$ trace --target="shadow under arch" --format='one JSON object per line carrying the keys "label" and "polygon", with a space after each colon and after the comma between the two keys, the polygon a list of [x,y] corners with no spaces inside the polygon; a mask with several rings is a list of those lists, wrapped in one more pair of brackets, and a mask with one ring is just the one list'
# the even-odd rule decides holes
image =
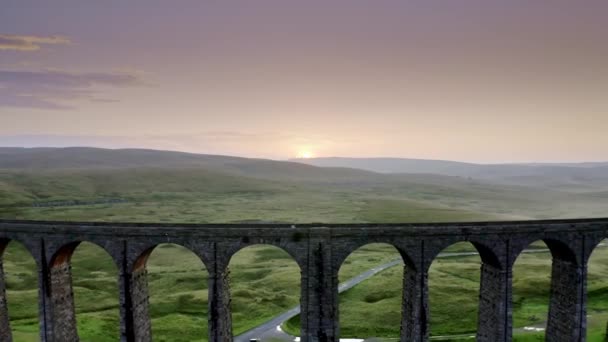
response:
{"label": "shadow under arch", "polygon": [[31,341],[40,341],[39,304],[39,293],[38,266],[30,250],[22,243],[16,240],[2,238],[0,242],[0,295],[3,299],[0,303],[6,307],[0,308],[1,312],[0,316],[7,315],[7,317],[0,317],[0,323],[7,330],[0,332],[0,340],[11,338],[16,341],[26,340]]}
{"label": "shadow under arch", "polygon": [[601,341],[608,340],[608,239],[604,239],[594,247],[588,260],[587,269],[587,341]]}
{"label": "shadow under arch", "polygon": [[197,254],[190,249],[181,245],[173,243],[161,243],[148,248],[138,256],[132,266],[134,287],[138,294],[147,297],[139,301],[149,325],[141,326],[137,336],[146,340],[145,335],[151,333],[150,340],[157,341],[208,341],[208,295],[209,275],[205,264]]}
{"label": "shadow under arch", "polygon": [[[339,268],[338,277],[341,293],[339,297],[339,306],[338,311],[340,336],[344,338],[399,337],[403,320],[402,313],[403,308],[404,274],[409,267],[403,264],[414,266],[407,257],[391,244],[379,242],[373,242],[359,246],[344,258]],[[359,277],[365,273],[367,277]]]}
{"label": "shadow under arch", "polygon": [[[300,304],[301,298],[301,270],[300,266],[293,256],[282,247],[272,244],[252,244],[240,249],[235,253],[231,255],[228,265],[231,302],[232,324],[233,335],[237,336],[278,315]],[[297,334],[299,337],[299,327],[297,327]]]}
{"label": "shadow under arch", "polygon": [[451,335],[476,334],[478,330],[478,325],[480,305],[481,268],[484,263],[500,269],[500,264],[494,253],[488,248],[480,244],[467,241],[460,241],[443,248],[435,257],[429,268],[429,301],[430,329],[431,335],[449,336]]}
{"label": "shadow under arch", "polygon": [[[104,342],[115,341],[120,338],[119,307],[118,267],[115,260],[106,249],[94,242],[86,241],[72,241],[59,248],[51,258],[49,266],[52,274],[52,285],[51,297],[61,311],[60,318],[55,319],[55,324],[65,324],[70,325],[71,334],[77,335],[80,339]],[[65,315],[66,307],[69,313]]]}
{"label": "shadow under arch", "polygon": [[[552,239],[542,239],[543,242],[550,251],[553,259],[557,259],[574,263],[578,265],[579,261],[572,248],[565,243],[561,241]],[[529,245],[532,246],[532,244]]]}

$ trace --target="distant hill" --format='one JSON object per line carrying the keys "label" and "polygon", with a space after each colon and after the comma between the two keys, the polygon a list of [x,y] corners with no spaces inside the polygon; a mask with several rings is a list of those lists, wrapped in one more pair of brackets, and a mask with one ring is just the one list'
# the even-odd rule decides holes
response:
{"label": "distant hill", "polygon": [[424,174],[466,178],[500,184],[550,188],[576,192],[597,191],[608,191],[608,163],[548,164],[479,164],[438,160],[390,158],[325,158],[295,159],[284,161],[226,156],[140,149],[119,149],[115,150],[84,147],[70,148],[0,148],[0,170],[42,171],[77,170],[97,170],[136,168],[202,169],[209,172],[273,180],[345,183],[379,181],[385,182],[388,178],[384,174]]}
{"label": "distant hill", "polygon": [[316,158],[302,159],[304,158],[291,159],[290,161],[303,163],[321,167],[345,167],[365,170],[382,173],[420,173],[450,175],[456,175],[460,176],[472,174],[478,169],[479,165],[469,163],[439,160],[410,159],[400,158],[354,158],[328,157],[326,158]]}
{"label": "distant hill", "polygon": [[586,169],[608,170],[608,162],[561,163],[524,163],[502,164],[481,164],[440,160],[415,159],[403,158],[360,158],[327,157],[323,158],[311,158],[307,159],[299,158],[291,159],[289,161],[322,167],[338,167],[353,168],[382,173],[419,173],[440,174],[454,176],[483,176],[487,177],[513,175],[558,173],[569,172],[576,172]]}
{"label": "distant hill", "polygon": [[322,168],[300,163],[218,155],[195,154],[182,152],[139,149],[107,149],[83,147],[57,148],[0,148],[0,170],[56,171],[63,170],[94,170],[136,168],[203,169],[209,171],[252,177],[296,180],[335,179],[343,179],[350,177],[367,177],[372,172],[361,170],[338,168]]}
{"label": "distant hill", "polygon": [[381,173],[398,174],[404,173],[409,174],[431,174],[462,177],[498,182],[504,184],[514,184],[518,185],[569,188],[573,190],[580,187],[585,190],[599,186],[602,189],[608,189],[608,163],[560,163],[544,164],[540,163],[534,164],[479,164],[438,160],[411,159],[399,158],[349,158],[332,157],[328,158],[294,159],[290,160],[321,167],[334,167],[353,168]]}

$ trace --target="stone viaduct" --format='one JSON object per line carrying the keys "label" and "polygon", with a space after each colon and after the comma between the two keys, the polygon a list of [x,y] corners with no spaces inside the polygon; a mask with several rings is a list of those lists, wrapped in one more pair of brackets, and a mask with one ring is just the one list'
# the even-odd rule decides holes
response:
{"label": "stone viaduct", "polygon": [[[111,255],[119,269],[120,323],[121,341],[152,341],[148,304],[146,261],[154,247],[162,243],[174,243],[188,248],[200,258],[209,272],[209,341],[232,341],[230,298],[227,275],[230,257],[244,247],[259,244],[278,246],[288,252],[301,268],[301,341],[306,342],[339,341],[338,312],[338,269],[349,254],[364,245],[371,243],[385,243],[393,245],[400,253],[405,263],[401,341],[429,341],[428,271],[433,259],[445,248],[457,242],[468,241],[478,249],[481,260],[481,274],[477,341],[501,342],[512,340],[512,267],[519,254],[531,243],[538,240],[544,241],[551,251],[553,261],[550,304],[546,340],[560,342],[585,341],[586,323],[586,286],[587,262],[593,250],[608,234],[608,219],[568,220],[434,224],[330,224],[282,225],[264,224],[242,225],[192,225],[0,221],[0,254],[11,240],[20,241],[30,252],[38,265],[40,334],[42,342],[65,342],[78,341],[71,278],[70,256],[79,243],[85,241],[99,245]],[[5,294],[4,273],[0,263],[0,341],[11,341],[11,332]]]}

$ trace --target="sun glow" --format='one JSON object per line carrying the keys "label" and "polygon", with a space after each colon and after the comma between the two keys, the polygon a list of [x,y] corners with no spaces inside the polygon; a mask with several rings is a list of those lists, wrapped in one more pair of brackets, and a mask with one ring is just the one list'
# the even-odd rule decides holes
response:
{"label": "sun glow", "polygon": [[304,159],[308,159],[313,158],[313,153],[309,151],[305,150],[299,152],[297,158]]}

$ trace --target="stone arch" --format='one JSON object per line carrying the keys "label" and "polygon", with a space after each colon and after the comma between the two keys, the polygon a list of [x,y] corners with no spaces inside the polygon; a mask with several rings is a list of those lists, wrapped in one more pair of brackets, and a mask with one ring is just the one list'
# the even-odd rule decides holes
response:
{"label": "stone arch", "polygon": [[19,236],[5,235],[0,237],[0,259],[3,254],[5,249],[11,242],[15,242],[24,247],[25,249],[37,264],[37,266],[40,266],[40,249],[37,243],[32,241],[32,240],[25,237]]}
{"label": "stone arch", "polygon": [[469,243],[478,254],[483,264],[490,265],[498,269],[505,269],[504,261],[499,256],[505,249],[504,241],[499,236],[491,236],[483,238],[464,236],[456,236],[451,238],[438,239],[427,241],[425,247],[427,255],[428,265],[429,267],[438,255],[455,244],[464,243]]}
{"label": "stone arch", "polygon": [[569,244],[561,242],[560,240],[547,239],[543,239],[543,240],[551,252],[552,257],[562,260],[567,261],[574,263],[579,264],[580,260],[577,256],[577,254]]}
{"label": "stone arch", "polygon": [[28,253],[28,256],[38,263],[38,259],[34,250],[34,248],[30,243],[26,242],[25,243],[22,239],[16,238],[7,237],[4,237],[0,238],[0,258],[3,256],[6,249],[11,242],[16,243],[23,247]]}
{"label": "stone arch", "polygon": [[[231,321],[233,325],[233,336],[244,334],[260,322],[246,320],[255,317],[259,320],[263,317],[270,319],[302,303],[302,273],[303,269],[300,263],[303,258],[294,256],[293,250],[288,246],[264,240],[268,243],[258,243],[252,242],[235,246],[236,252],[231,253],[226,266],[230,295],[230,307]],[[260,336],[246,336],[246,339],[253,338],[259,338]]]}
{"label": "stone arch", "polygon": [[[154,336],[160,335],[165,338],[170,338],[169,335],[181,334],[184,338],[199,339],[207,334],[208,306],[205,302],[209,299],[202,293],[208,290],[208,282],[209,271],[199,248],[175,241],[165,241],[143,246],[133,253],[132,261],[128,267],[130,274],[131,299],[134,313],[134,334],[136,340],[152,341]],[[176,324],[166,324],[175,315],[180,315],[180,331],[171,331]],[[154,285],[156,281],[161,283],[165,281],[170,282],[171,289],[167,284],[161,288]],[[169,256],[174,258],[165,265],[157,265],[162,260],[169,260]],[[168,268],[159,273],[154,272],[155,267]],[[166,256],[155,259],[156,253],[166,253]],[[186,265],[187,271],[176,269],[181,265]],[[198,265],[191,269],[191,263]]]}
{"label": "stone arch", "polygon": [[[30,331],[23,331],[30,321],[38,327],[40,324],[38,306],[40,292],[35,291],[39,286],[38,267],[39,265],[31,250],[28,245],[23,243],[19,239],[0,238],[0,340],[5,341],[10,341],[14,338],[28,338],[39,339],[38,334]],[[31,320],[26,316],[16,317],[10,315],[13,295],[7,295],[6,291],[8,286],[11,272],[6,272],[5,261],[7,247],[10,253],[24,253],[20,257],[27,259],[25,260],[14,260],[10,258],[13,263],[18,262],[20,271],[19,284],[14,284],[18,289],[19,292],[24,292],[19,296],[27,298],[21,298],[20,302],[29,304],[19,306],[21,314],[31,315]],[[26,322],[20,323],[16,323],[24,320],[25,317]],[[28,299],[29,296],[33,297]]]}
{"label": "stone arch", "polygon": [[535,243],[542,241],[550,251],[552,258],[572,263],[576,265],[580,265],[582,261],[580,258],[581,253],[576,253],[577,248],[572,241],[560,236],[555,235],[550,237],[542,236],[534,236],[523,239],[517,239],[518,241],[512,244],[511,253],[510,252],[511,258],[510,262],[512,266],[523,251]]}
{"label": "stone arch", "polygon": [[[408,256],[403,254],[393,243],[370,241],[366,243],[362,241],[348,246],[349,253],[338,253],[336,261],[340,265],[337,271],[338,279],[341,284],[337,316],[340,334],[344,338],[355,337],[361,338],[380,337],[399,337],[404,320],[403,306],[404,286],[404,272],[416,272],[409,268],[407,264],[413,265]],[[362,319],[373,322],[366,326],[356,325]],[[378,312],[381,307],[382,314],[369,314],[373,312]]]}
{"label": "stone arch", "polygon": [[[513,304],[514,322],[518,321],[519,311],[526,311],[526,316],[537,319],[529,322],[528,326],[538,329],[543,329],[547,340],[558,337],[576,340],[585,332],[581,330],[581,324],[585,319],[584,309],[583,305],[586,270],[583,260],[585,252],[583,248],[584,244],[581,237],[570,234],[551,234],[550,236],[542,235],[519,240],[513,247]],[[529,262],[524,260],[543,260],[543,254],[534,253],[534,246],[540,242],[544,244],[549,253],[544,253],[544,261]],[[527,301],[538,302],[527,306],[535,309],[532,313],[521,307]],[[527,297],[520,297],[521,287]],[[523,274],[528,274],[524,283],[521,279]],[[523,262],[521,269],[517,262]],[[543,304],[538,304],[539,299]]]}
{"label": "stone arch", "polygon": [[81,241],[75,241],[62,246],[54,253],[50,261],[50,267],[55,267],[60,265],[66,263],[70,262],[73,254],[76,248],[80,245]]}
{"label": "stone arch", "polygon": [[297,264],[301,271],[306,267],[307,257],[307,244],[299,241],[294,241],[291,239],[287,242],[285,238],[277,238],[273,239],[263,238],[255,238],[243,237],[237,243],[231,242],[226,245],[218,246],[218,254],[220,254],[226,259],[222,260],[215,260],[221,263],[225,263],[227,267],[233,257],[241,251],[254,246],[268,246],[275,247],[290,255],[290,256]]}
{"label": "stone arch", "polygon": [[[500,270],[502,265],[493,250],[484,243],[465,239],[451,239],[442,241],[431,242],[432,248],[431,252],[432,258],[429,267],[429,311],[430,331],[432,335],[445,335],[476,334],[482,328],[479,323],[480,319],[480,312],[484,309],[481,298],[485,294],[481,292],[484,267],[491,267]],[[454,330],[456,326],[459,330]]]}
{"label": "stone arch", "polygon": [[586,303],[588,320],[587,325],[587,341],[596,341],[608,339],[607,325],[605,313],[608,308],[605,300],[608,289],[606,285],[608,270],[608,237],[603,239],[599,236],[596,240],[588,243],[589,252],[590,254],[587,260],[587,274],[586,291],[587,299]]}
{"label": "stone arch", "polygon": [[337,273],[346,259],[353,253],[365,246],[371,244],[382,244],[389,245],[397,251],[401,257],[405,266],[409,269],[417,271],[419,267],[413,260],[408,251],[407,246],[394,239],[378,238],[372,238],[374,237],[362,240],[358,239],[339,240],[331,241],[335,244],[332,247],[332,267]]}
{"label": "stone arch", "polygon": [[70,262],[75,250],[83,243],[86,243],[94,245],[104,251],[107,255],[111,257],[115,267],[120,270],[121,261],[115,250],[114,251],[116,243],[105,240],[100,240],[93,238],[85,238],[81,239],[62,240],[60,241],[54,240],[46,240],[46,246],[47,258],[49,268],[65,262]]}
{"label": "stone arch", "polygon": [[[49,286],[52,311],[52,323],[54,334],[59,339],[79,338],[79,327],[88,326],[85,312],[95,311],[100,314],[119,317],[119,292],[118,281],[120,268],[110,248],[93,240],[84,239],[64,243],[56,242],[51,242],[51,246],[57,246],[48,262],[48,268],[50,275],[50,282]],[[83,329],[93,336],[86,336],[94,340],[96,336],[108,336],[113,329],[117,339],[120,334],[120,327],[116,326],[104,326],[101,330]],[[98,258],[105,254],[109,259],[111,269],[104,269]],[[78,251],[81,247],[83,252],[82,257],[89,257],[89,260],[77,258],[75,265],[74,256],[79,257]],[[84,303],[87,308],[78,309]],[[107,272],[111,272],[108,279]],[[75,289],[79,289],[79,295]],[[93,288],[92,282],[96,284]]]}
{"label": "stone arch", "polygon": [[602,234],[585,234],[585,242],[583,260],[589,261],[589,259],[599,246],[607,243],[608,238],[608,234],[602,232]]}
{"label": "stone arch", "polygon": [[136,272],[145,266],[150,256],[159,245],[175,245],[187,250],[198,257],[198,258],[206,269],[212,269],[212,261],[208,254],[212,254],[213,247],[211,243],[204,243],[196,241],[187,241],[170,239],[149,242],[144,244],[138,243],[130,243],[130,250],[127,256],[127,269],[131,272]]}
{"label": "stone arch", "polygon": [[[552,267],[556,256],[572,257],[566,251],[565,244],[553,240],[550,246],[543,238],[533,238],[523,241],[520,245],[514,246],[513,257],[513,287],[512,293],[513,307],[513,335],[524,333],[546,336],[546,331],[551,297],[551,279]],[[536,249],[540,253],[534,253]]]}

